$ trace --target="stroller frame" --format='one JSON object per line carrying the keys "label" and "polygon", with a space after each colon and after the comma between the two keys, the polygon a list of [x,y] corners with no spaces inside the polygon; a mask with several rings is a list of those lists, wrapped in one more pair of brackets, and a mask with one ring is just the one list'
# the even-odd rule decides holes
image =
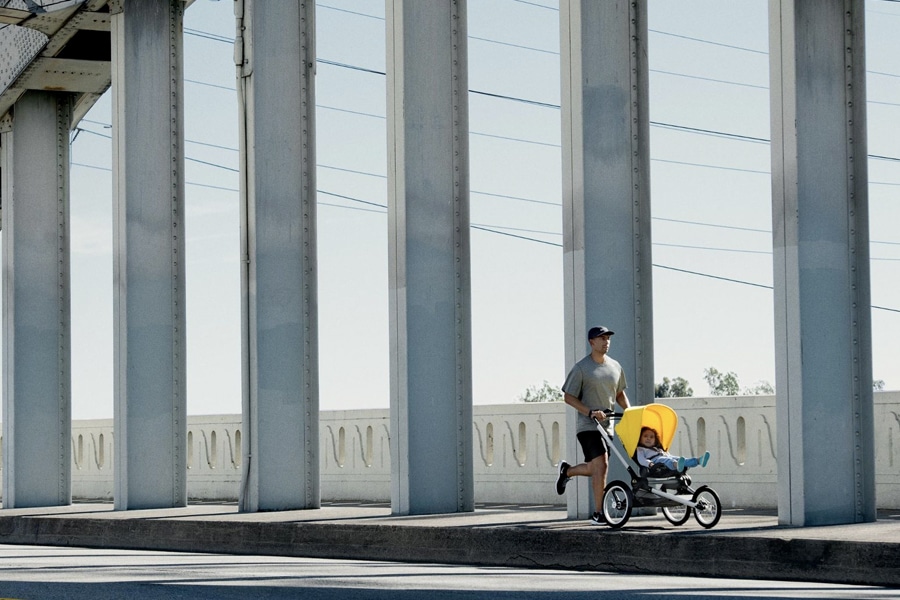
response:
{"label": "stroller frame", "polygon": [[[638,464],[631,457],[622,439],[618,434],[612,436],[595,417],[597,427],[609,450],[625,468],[631,480],[630,484],[618,479],[607,483],[603,496],[603,516],[608,525],[613,528],[623,527],[631,516],[633,508],[658,507],[669,522],[677,526],[684,524],[693,513],[698,523],[705,528],[712,528],[718,523],[721,516],[721,502],[713,489],[705,485],[695,489],[691,487],[691,479],[686,470],[682,472],[669,471],[661,476],[650,476],[649,469]],[[629,412],[628,418],[630,427],[646,425],[657,429],[665,426],[665,432],[661,434],[663,448],[667,449],[674,435],[677,419],[674,411],[663,403],[627,408],[625,413],[617,414],[611,410],[603,411],[613,425],[622,421]],[[636,436],[632,433],[630,442],[636,443]],[[642,412],[649,409],[646,419]]]}

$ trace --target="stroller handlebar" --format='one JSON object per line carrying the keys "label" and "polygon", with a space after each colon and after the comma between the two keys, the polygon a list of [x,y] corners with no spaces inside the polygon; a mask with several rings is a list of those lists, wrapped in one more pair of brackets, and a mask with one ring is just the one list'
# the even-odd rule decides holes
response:
{"label": "stroller handlebar", "polygon": [[[610,419],[616,415],[615,411],[611,409],[605,409],[601,411],[599,410],[593,410],[589,412],[592,414],[595,412],[601,412],[605,415],[607,419]],[[598,424],[602,421],[592,415],[591,418],[594,422]]]}

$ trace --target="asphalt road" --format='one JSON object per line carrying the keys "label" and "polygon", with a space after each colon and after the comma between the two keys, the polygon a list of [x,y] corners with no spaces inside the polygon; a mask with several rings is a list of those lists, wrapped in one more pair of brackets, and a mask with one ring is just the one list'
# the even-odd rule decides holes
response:
{"label": "asphalt road", "polygon": [[169,599],[261,600],[286,598],[357,600],[361,599],[496,600],[565,600],[689,598],[693,600],[732,598],[900,599],[900,589],[781,581],[716,579],[503,568],[234,555],[108,550],[62,547],[0,545],[0,599],[44,600]]}

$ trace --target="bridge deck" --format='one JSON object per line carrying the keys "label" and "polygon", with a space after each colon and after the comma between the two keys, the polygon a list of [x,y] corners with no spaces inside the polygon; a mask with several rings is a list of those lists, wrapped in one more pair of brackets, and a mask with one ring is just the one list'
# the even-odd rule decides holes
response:
{"label": "bridge deck", "polygon": [[780,527],[773,512],[726,510],[716,529],[704,530],[693,519],[683,526],[673,527],[660,516],[635,516],[619,531],[567,519],[564,507],[553,506],[480,505],[473,513],[395,517],[385,504],[328,504],[316,510],[239,513],[235,504],[191,504],[187,508],[114,511],[111,504],[77,504],[63,507],[0,510],[0,543],[144,549],[507,566],[740,578],[767,578],[774,579],[900,586],[900,511],[883,512],[875,523],[799,528]]}

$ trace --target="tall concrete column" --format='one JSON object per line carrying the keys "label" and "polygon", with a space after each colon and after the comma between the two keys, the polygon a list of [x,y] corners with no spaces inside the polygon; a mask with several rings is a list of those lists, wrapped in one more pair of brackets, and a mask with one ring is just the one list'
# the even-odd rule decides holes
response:
{"label": "tall concrete column", "polygon": [[238,29],[236,51],[239,95],[241,100],[242,194],[243,215],[242,230],[243,257],[242,286],[244,390],[243,419],[243,477],[240,506],[242,511],[317,508],[320,504],[316,233],[315,74],[315,3],[311,0],[292,0],[276,3],[269,0],[246,0],[235,4]]}
{"label": "tall concrete column", "polygon": [[114,220],[114,465],[114,498],[116,510],[186,505],[186,409],[184,215],[183,72],[182,32],[183,6],[182,0],[115,0],[111,5]]}
{"label": "tall concrete column", "polygon": [[12,122],[4,123],[0,150],[3,208],[3,281],[4,306],[3,321],[3,508],[65,505],[71,503],[71,391],[69,229],[69,134],[72,116],[72,95],[28,91],[14,104]]}
{"label": "tall concrete column", "polygon": [[782,524],[804,526],[873,521],[875,517],[872,378],[867,177],[866,113],[863,0],[770,0],[770,47],[774,256],[778,448],[779,520]]}
{"label": "tall concrete column", "polygon": [[[616,332],[610,354],[623,365],[628,382],[628,396],[633,405],[653,402],[653,350],[650,210],[647,26],[647,0],[627,2],[597,2],[593,0],[561,0],[560,5],[561,50],[564,280],[566,361],[567,369],[590,352],[586,332],[593,325],[604,325]],[[570,518],[587,518],[593,511],[588,478],[577,478],[567,497]],[[570,410],[567,416],[566,455],[574,459],[581,454],[575,435],[575,414]]]}
{"label": "tall concrete column", "polygon": [[392,506],[393,514],[426,514],[474,511],[473,479],[469,222],[467,47],[466,0],[427,2],[419,0],[387,0],[387,48],[390,335]]}

